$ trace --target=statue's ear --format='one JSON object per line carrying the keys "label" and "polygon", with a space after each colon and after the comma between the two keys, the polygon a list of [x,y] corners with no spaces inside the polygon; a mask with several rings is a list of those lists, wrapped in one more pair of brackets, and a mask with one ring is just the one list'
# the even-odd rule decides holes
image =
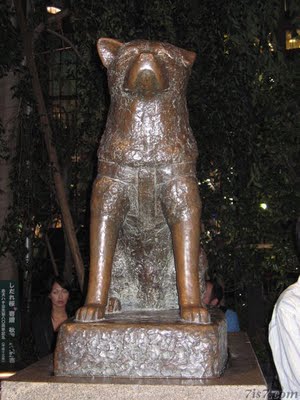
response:
{"label": "statue's ear", "polygon": [[97,48],[99,56],[103,64],[107,69],[115,57],[117,52],[119,48],[124,44],[116,40],[108,38],[100,38],[97,42]]}
{"label": "statue's ear", "polygon": [[181,49],[180,48],[183,59],[185,65],[189,67],[191,67],[193,64],[196,58],[196,53],[194,52],[183,49]]}

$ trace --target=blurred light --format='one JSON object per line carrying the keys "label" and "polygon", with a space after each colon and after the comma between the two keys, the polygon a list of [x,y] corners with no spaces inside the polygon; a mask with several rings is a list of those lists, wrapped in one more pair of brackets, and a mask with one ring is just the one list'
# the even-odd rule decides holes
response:
{"label": "blurred light", "polygon": [[260,203],[260,208],[263,208],[261,209],[266,210],[268,207],[266,203]]}
{"label": "blurred light", "polygon": [[62,228],[62,220],[60,218],[56,218],[53,220],[52,227],[55,228]]}
{"label": "blurred light", "polygon": [[259,249],[263,249],[261,250],[267,249],[271,249],[273,248],[273,244],[271,243],[259,243],[261,244],[257,244],[256,247]]}
{"label": "blurred light", "polygon": [[284,33],[286,33],[286,49],[288,50],[299,49],[300,47],[300,29],[291,29],[293,30],[288,30]]}
{"label": "blurred light", "polygon": [[15,372],[9,371],[11,372],[0,372],[0,379],[5,379],[10,377],[16,374],[16,372]]}
{"label": "blurred light", "polygon": [[35,226],[34,233],[36,237],[41,237],[42,235],[41,230],[42,226],[39,224],[38,224]]}
{"label": "blurred light", "polygon": [[268,40],[268,45],[271,51],[273,52],[274,51],[274,47],[272,43],[269,41]]}
{"label": "blurred light", "polygon": [[268,35],[268,44],[270,51],[274,52],[275,49],[274,48],[272,41],[272,35],[270,32]]}
{"label": "blurred light", "polygon": [[57,7],[51,6],[47,6],[47,11],[49,14],[53,14],[54,15],[62,11],[61,10],[61,9]]}
{"label": "blurred light", "polygon": [[48,0],[47,2],[48,4],[46,8],[48,13],[55,15],[56,14],[62,11],[63,7],[63,1],[61,0]]}

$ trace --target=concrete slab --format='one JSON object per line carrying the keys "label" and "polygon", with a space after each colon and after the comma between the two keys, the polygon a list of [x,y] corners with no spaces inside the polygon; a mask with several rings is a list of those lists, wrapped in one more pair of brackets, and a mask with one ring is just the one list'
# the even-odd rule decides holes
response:
{"label": "concrete slab", "polygon": [[229,362],[224,374],[218,378],[203,379],[147,378],[102,378],[58,377],[53,375],[53,360],[51,356],[47,357],[19,372],[14,376],[2,382],[1,400],[85,400],[110,399],[135,400],[139,399],[146,400],[183,400],[187,399],[196,400],[201,399],[210,400],[219,400],[223,399],[234,400],[240,400],[256,398],[267,398],[267,387],[251,345],[245,333],[228,334],[228,343],[230,355]]}

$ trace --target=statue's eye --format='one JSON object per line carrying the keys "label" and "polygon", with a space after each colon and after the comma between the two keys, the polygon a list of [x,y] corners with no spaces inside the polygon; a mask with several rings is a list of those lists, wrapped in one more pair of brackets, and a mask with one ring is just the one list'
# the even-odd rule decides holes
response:
{"label": "statue's eye", "polygon": [[158,50],[156,54],[161,58],[164,59],[164,58],[166,59],[167,58],[172,60],[173,58],[166,50],[162,49],[160,50]]}
{"label": "statue's eye", "polygon": [[136,48],[130,48],[132,49],[127,49],[127,50],[124,54],[120,56],[119,62],[123,64],[123,63],[127,63],[129,60],[133,58],[139,54],[139,50]]}

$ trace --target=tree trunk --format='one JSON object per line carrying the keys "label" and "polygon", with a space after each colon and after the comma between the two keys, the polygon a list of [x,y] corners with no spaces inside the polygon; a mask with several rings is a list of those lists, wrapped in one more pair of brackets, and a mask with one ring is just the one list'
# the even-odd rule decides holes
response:
{"label": "tree trunk", "polygon": [[28,29],[22,7],[22,0],[17,0],[15,3],[18,25],[20,29],[24,45],[24,52],[30,73],[40,119],[41,128],[43,132],[49,159],[53,169],[53,175],[57,199],[62,213],[63,224],[74,262],[78,280],[81,290],[83,290],[84,274],[84,267],[82,258],[80,252],[72,217],[69,207],[65,187],[60,169],[57,153],[52,140],[53,135],[39,79],[33,51],[33,33],[28,31]]}
{"label": "tree trunk", "polygon": [[[72,280],[73,261],[72,256],[70,249],[70,248],[64,229],[64,267],[63,274],[64,278],[67,282],[71,282]],[[68,157],[63,169],[63,174],[64,182],[68,182],[69,184],[69,171],[71,159],[70,161]],[[69,197],[69,189],[67,189],[68,195]]]}

